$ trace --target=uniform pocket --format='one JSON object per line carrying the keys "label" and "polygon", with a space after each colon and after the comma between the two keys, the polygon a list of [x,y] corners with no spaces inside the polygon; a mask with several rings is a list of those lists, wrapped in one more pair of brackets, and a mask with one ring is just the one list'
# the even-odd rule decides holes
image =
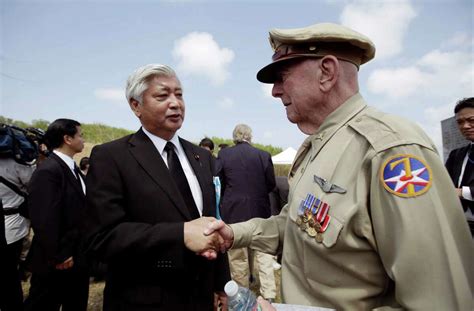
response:
{"label": "uniform pocket", "polygon": [[345,272],[344,265],[341,264],[340,259],[340,254],[336,255],[332,255],[333,250],[331,249],[337,245],[339,236],[344,225],[338,220],[332,217],[331,222],[325,232],[323,234],[323,240],[320,244],[315,237],[311,237],[304,232],[302,232],[304,241],[304,272],[308,282],[315,291],[321,290],[321,286],[333,287],[337,287],[341,285],[344,279]]}
{"label": "uniform pocket", "polygon": [[343,227],[344,227],[343,223],[341,223],[338,219],[333,216],[329,225],[327,229],[323,234],[324,239],[322,243],[325,247],[329,248],[333,247],[336,243]]}

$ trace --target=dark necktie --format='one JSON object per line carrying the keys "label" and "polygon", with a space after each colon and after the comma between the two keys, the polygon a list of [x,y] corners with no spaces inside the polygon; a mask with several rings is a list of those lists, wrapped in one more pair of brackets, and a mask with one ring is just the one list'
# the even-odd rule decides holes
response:
{"label": "dark necktie", "polygon": [[186,177],[178,157],[174,149],[174,144],[168,141],[164,149],[167,153],[168,168],[179,190],[190,213],[193,219],[200,217]]}
{"label": "dark necktie", "polygon": [[83,190],[80,176],[81,174],[80,175],[80,170],[78,166],[74,164],[74,170],[75,176],[81,190]]}

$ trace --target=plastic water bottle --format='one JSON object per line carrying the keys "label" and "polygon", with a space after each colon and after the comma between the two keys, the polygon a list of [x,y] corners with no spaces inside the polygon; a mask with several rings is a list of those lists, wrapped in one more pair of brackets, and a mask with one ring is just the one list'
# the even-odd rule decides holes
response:
{"label": "plastic water bottle", "polygon": [[227,302],[229,311],[256,311],[261,310],[257,302],[255,294],[249,289],[244,287],[239,286],[235,281],[231,280],[225,285],[224,290],[228,297]]}

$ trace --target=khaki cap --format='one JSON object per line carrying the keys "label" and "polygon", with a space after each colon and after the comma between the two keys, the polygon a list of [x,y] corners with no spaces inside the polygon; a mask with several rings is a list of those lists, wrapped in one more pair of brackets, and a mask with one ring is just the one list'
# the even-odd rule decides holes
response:
{"label": "khaki cap", "polygon": [[270,43],[274,51],[272,58],[273,62],[261,69],[257,74],[257,78],[260,82],[267,83],[273,83],[280,67],[281,63],[291,59],[306,57],[323,57],[327,55],[332,55],[342,60],[348,61],[354,64],[358,67],[374,58],[375,52],[375,46],[369,38],[351,29],[338,24],[328,23],[319,23],[304,28],[284,29],[273,29],[269,32],[270,38]]}

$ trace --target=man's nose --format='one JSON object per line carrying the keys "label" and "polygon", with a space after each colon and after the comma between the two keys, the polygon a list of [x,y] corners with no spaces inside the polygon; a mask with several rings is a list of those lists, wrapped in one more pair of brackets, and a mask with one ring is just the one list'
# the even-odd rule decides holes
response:
{"label": "man's nose", "polygon": [[281,83],[279,82],[274,82],[272,89],[272,96],[278,98],[282,96],[282,92]]}
{"label": "man's nose", "polygon": [[170,106],[177,107],[178,107],[181,101],[182,100],[174,95],[171,95],[169,99],[170,105]]}

